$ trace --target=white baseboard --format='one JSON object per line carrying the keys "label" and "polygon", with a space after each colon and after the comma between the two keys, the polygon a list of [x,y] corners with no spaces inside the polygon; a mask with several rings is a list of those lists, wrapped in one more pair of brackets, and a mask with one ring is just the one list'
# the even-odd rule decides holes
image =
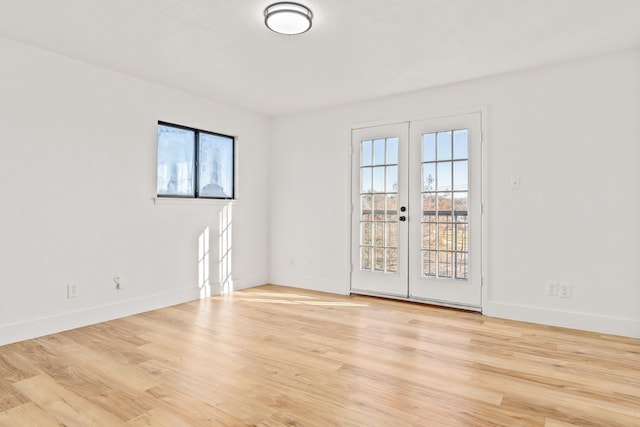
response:
{"label": "white baseboard", "polygon": [[0,326],[0,346],[16,342],[60,332],[114,319],[174,305],[192,301],[200,298],[200,288],[195,287],[167,293],[154,295],[100,306],[96,306],[52,316],[34,319]]}
{"label": "white baseboard", "polygon": [[[0,326],[0,345],[8,344],[127,316],[195,300],[200,298],[200,288],[192,288],[73,311],[53,316],[34,319]],[[483,308],[483,315],[501,318],[569,328],[636,338],[640,338],[640,320],[620,318],[583,313],[553,310],[542,308],[489,301]],[[275,275],[268,281],[270,283],[311,290],[345,295],[349,293],[349,282],[329,281],[310,277],[289,275]],[[234,289],[239,290],[255,286],[262,281],[246,280],[234,281]]]}
{"label": "white baseboard", "polygon": [[640,320],[633,319],[629,319],[575,312],[568,312],[543,308],[519,305],[509,304],[501,302],[488,302],[483,308],[483,314],[488,316],[548,325],[553,326],[557,326],[588,331],[622,336],[634,338],[640,338]]}
{"label": "white baseboard", "polygon": [[233,286],[234,290],[240,290],[262,285],[269,283],[270,282],[266,279],[269,275],[264,275],[246,278],[241,277],[233,280]]}
{"label": "white baseboard", "polygon": [[276,274],[271,276],[269,283],[274,284],[293,287],[310,290],[338,294],[345,295],[349,294],[350,287],[348,282],[331,281],[312,277],[292,275],[282,274]]}
{"label": "white baseboard", "polygon": [[266,275],[258,277],[234,279],[228,283],[213,283],[208,290],[203,293],[203,296],[212,296],[219,295],[232,292],[254,287],[270,283],[265,279]]}

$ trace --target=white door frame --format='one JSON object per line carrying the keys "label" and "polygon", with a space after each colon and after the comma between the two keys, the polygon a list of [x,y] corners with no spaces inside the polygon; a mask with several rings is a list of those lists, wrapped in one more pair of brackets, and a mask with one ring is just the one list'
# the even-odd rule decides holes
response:
{"label": "white door frame", "polygon": [[[487,307],[487,292],[489,280],[488,275],[488,217],[489,211],[487,202],[488,194],[487,187],[488,183],[487,128],[487,107],[482,106],[472,108],[446,111],[427,115],[415,115],[380,121],[353,123],[348,130],[350,148],[352,143],[352,131],[356,129],[422,121],[476,113],[480,113],[480,157],[479,162],[481,170],[481,182],[479,188],[474,191],[480,192],[481,216],[479,223],[480,227],[481,251],[476,255],[480,258],[481,278],[481,306],[476,308],[434,300],[426,300],[409,296],[405,297],[401,295],[381,295],[389,298],[434,304],[438,305],[482,311],[483,307]],[[348,206],[350,229],[349,247],[350,261],[353,260],[352,252],[354,247],[354,224],[352,212],[353,186],[352,166],[354,157],[359,157],[360,153],[350,149],[351,154],[349,161],[350,188]],[[351,268],[349,292],[353,294],[365,294],[380,295],[376,292],[370,292],[354,289],[352,285],[352,276],[356,266],[351,263]]]}
{"label": "white door frame", "polygon": [[[441,225],[452,231],[453,240],[457,234],[455,230],[467,224],[471,233],[467,233],[468,243],[466,250],[466,266],[465,279],[454,279],[455,271],[449,271],[450,278],[425,277],[422,273],[422,241],[418,237],[410,240],[410,257],[409,296],[413,299],[422,299],[437,304],[458,306],[465,309],[480,310],[482,303],[482,266],[481,187],[482,181],[481,144],[481,113],[469,113],[465,114],[411,122],[411,168],[411,183],[422,186],[422,137],[426,134],[432,135],[435,142],[435,136],[439,131],[441,136],[449,135],[448,144],[451,151],[451,131],[464,129],[467,136],[467,151],[468,167],[466,171],[468,178],[467,187],[458,188],[463,192],[453,193],[454,188],[449,174],[449,187],[441,189],[434,188],[430,191],[445,191],[440,193],[424,193],[433,197],[437,194],[446,195],[467,193],[467,210],[466,221],[459,222],[450,216],[452,207],[447,208],[449,214]],[[414,187],[411,191],[410,216],[410,236],[422,236],[423,207],[421,197],[423,190]],[[435,174],[435,164],[449,165],[450,174],[456,157],[449,153],[448,160],[429,161],[424,165],[432,165]],[[452,250],[457,251],[454,239],[452,246],[440,254],[451,254],[451,261],[455,262],[457,252],[447,252]],[[434,214],[429,221],[436,221]]]}
{"label": "white door frame", "polygon": [[[378,219],[370,218],[361,223],[362,216],[360,198],[361,188],[355,188],[355,184],[360,182],[360,141],[367,141],[372,142],[376,140],[385,143],[387,139],[397,139],[397,166],[390,166],[397,168],[397,193],[391,196],[396,202],[395,218],[409,213],[400,213],[400,207],[408,205],[408,184],[409,176],[408,171],[409,165],[399,161],[408,157],[409,143],[409,124],[405,122],[356,129],[352,129],[351,186],[351,248],[350,252],[351,262],[351,278],[350,285],[352,293],[369,293],[386,296],[405,298],[409,296],[408,289],[408,223],[404,221],[394,221],[387,224],[384,202],[382,207],[384,219]],[[362,243],[353,237],[360,234],[360,224],[374,225],[378,226],[388,224],[397,230],[397,271],[360,270],[359,266],[361,260],[360,248]],[[365,165],[362,169],[372,170],[377,169],[385,170],[383,165],[374,166],[374,162],[369,166]],[[376,193],[373,197],[380,197],[386,201],[388,188],[385,188],[383,193]],[[375,208],[372,204],[370,212],[375,212]],[[374,239],[376,233],[372,233]],[[369,256],[373,258],[373,253]],[[374,260],[369,261],[374,264]]]}

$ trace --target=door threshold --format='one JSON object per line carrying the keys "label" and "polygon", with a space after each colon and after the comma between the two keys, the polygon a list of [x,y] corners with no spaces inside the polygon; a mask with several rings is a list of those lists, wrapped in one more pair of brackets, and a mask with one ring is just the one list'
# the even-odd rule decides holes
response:
{"label": "door threshold", "polygon": [[353,289],[349,291],[351,295],[359,295],[376,297],[385,298],[409,302],[450,308],[467,311],[477,312],[482,313],[482,307],[451,302],[412,296],[404,296],[393,294],[380,293]]}

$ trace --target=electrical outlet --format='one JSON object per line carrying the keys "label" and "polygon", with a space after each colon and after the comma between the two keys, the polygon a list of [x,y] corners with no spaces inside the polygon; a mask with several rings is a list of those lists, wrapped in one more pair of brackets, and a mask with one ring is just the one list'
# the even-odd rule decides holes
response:
{"label": "electrical outlet", "polygon": [[559,283],[557,282],[547,282],[546,287],[546,294],[550,296],[557,296],[559,291],[558,289],[559,287]]}
{"label": "electrical outlet", "polygon": [[562,298],[570,298],[572,294],[572,288],[571,284],[565,283],[561,283],[558,287],[558,295]]}
{"label": "electrical outlet", "polygon": [[67,287],[67,298],[71,299],[73,298],[77,298],[79,295],[79,284],[77,283],[69,283]]}

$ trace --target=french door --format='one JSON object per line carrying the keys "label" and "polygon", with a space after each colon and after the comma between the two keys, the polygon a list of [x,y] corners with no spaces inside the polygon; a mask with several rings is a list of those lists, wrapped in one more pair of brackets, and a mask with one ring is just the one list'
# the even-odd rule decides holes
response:
{"label": "french door", "polygon": [[353,158],[352,171],[352,268],[351,287],[354,292],[361,291],[400,297],[408,297],[407,280],[409,271],[407,218],[409,171],[405,164],[409,155],[408,136],[408,123],[353,130],[352,135]]}
{"label": "french door", "polygon": [[479,310],[481,306],[481,164],[481,121],[480,112],[449,117],[356,129],[352,130],[352,263],[351,292],[427,301],[433,303]]}

